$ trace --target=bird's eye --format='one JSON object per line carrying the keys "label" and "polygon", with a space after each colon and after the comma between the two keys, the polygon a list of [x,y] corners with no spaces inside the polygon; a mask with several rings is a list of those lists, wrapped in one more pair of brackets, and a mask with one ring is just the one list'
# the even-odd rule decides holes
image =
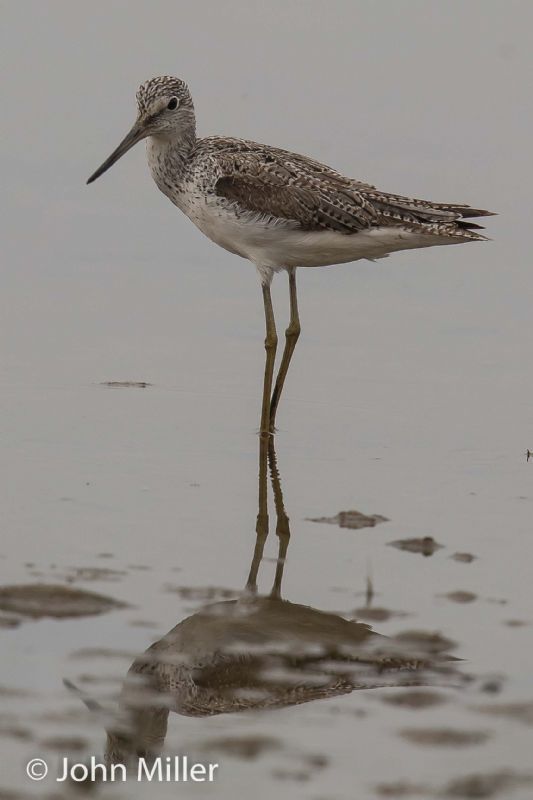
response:
{"label": "bird's eye", "polygon": [[167,106],[168,110],[174,110],[177,108],[178,104],[178,100],[176,97],[172,97],[169,102]]}

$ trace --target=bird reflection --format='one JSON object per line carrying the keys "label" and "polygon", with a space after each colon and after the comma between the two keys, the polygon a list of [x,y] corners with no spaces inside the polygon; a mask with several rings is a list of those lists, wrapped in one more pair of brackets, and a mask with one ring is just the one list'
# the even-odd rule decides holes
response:
{"label": "bird reflection", "polygon": [[[282,599],[282,582],[290,536],[289,520],[285,509],[273,437],[261,437],[259,456],[259,495],[255,548],[245,589],[239,598],[212,603],[182,621],[135,660],[130,668],[121,693],[117,721],[108,730],[106,757],[109,763],[125,763],[132,757],[152,758],[160,753],[165,739],[169,713],[200,717],[226,713],[284,707],[345,694],[357,689],[423,683],[422,670],[431,666],[426,657],[400,651],[391,640],[372,631],[369,625]],[[268,472],[273,492],[278,542],[278,556],[273,584],[269,595],[259,595],[257,585],[258,575],[269,530],[268,501]]]}

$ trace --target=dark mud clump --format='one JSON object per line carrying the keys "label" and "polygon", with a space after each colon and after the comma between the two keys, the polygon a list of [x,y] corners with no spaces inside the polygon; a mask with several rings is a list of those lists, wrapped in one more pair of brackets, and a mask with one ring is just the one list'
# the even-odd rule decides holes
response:
{"label": "dark mud clump", "polygon": [[73,588],[65,585],[27,584],[0,587],[0,610],[35,619],[47,617],[59,618],[80,617],[101,614],[117,608],[125,608],[125,604],[106,596]]}
{"label": "dark mud clump", "polygon": [[481,691],[488,694],[497,694],[501,692],[503,688],[503,678],[500,676],[486,679],[481,683],[480,690]]}
{"label": "dark mud clump", "polygon": [[464,552],[456,552],[449,557],[457,562],[464,563],[470,563],[476,559],[476,556],[470,553]]}
{"label": "dark mud clump", "polygon": [[490,737],[490,733],[486,731],[471,730],[467,731],[458,729],[444,728],[407,728],[399,731],[399,735],[410,742],[417,745],[437,747],[460,747],[484,744]]}
{"label": "dark mud clump", "polygon": [[148,382],[142,381],[105,381],[100,384],[112,388],[146,388],[151,386],[152,384]]}
{"label": "dark mud clump", "polygon": [[449,600],[456,603],[465,604],[473,602],[477,599],[477,595],[469,591],[461,590],[456,590],[443,595],[445,597]]}
{"label": "dark mud clump", "polygon": [[423,795],[427,797],[431,796],[435,796],[429,787],[420,784],[416,784],[401,781],[401,782],[382,784],[378,784],[375,788],[378,796],[388,798],[405,798]]}
{"label": "dark mud clump", "polygon": [[391,546],[404,551],[408,552],[421,554],[425,556],[432,556],[438,549],[442,549],[444,546],[436,542],[432,537],[428,536],[426,537],[397,540],[387,543]]}
{"label": "dark mud clump", "polygon": [[380,523],[389,521],[388,518],[378,514],[366,515],[356,510],[350,510],[348,511],[342,511],[331,517],[309,518],[307,519],[314,522],[337,525],[342,528],[352,529],[356,530],[374,526]]}

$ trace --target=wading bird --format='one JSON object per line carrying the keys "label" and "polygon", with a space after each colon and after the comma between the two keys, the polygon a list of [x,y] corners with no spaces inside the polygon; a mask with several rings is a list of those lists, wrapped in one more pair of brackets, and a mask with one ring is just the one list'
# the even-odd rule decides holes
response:
{"label": "wading bird", "polygon": [[[266,355],[260,432],[264,437],[273,432],[278,404],[289,366],[300,332],[295,274],[297,267],[322,266],[365,259],[375,260],[398,250],[485,240],[476,230],[482,227],[468,220],[493,213],[463,205],[435,203],[383,192],[370,185],[344,176],[333,169],[307,157],[277,148],[245,140],[220,136],[197,138],[193,101],[187,85],[180,79],[164,76],[147,80],[137,91],[137,119],[126,137],[88,180],[93,182],[139,141],[146,138],[148,163],[157,186],[204,234],[221,247],[254,263],[261,279],[266,326]],[[281,269],[288,272],[290,296],[290,319],[280,368],[272,391],[277,338],[270,288],[273,274]]]}

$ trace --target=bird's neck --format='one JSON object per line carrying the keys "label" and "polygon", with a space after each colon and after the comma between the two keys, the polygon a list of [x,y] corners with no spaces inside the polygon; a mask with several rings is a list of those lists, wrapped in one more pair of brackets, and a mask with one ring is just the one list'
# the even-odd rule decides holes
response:
{"label": "bird's neck", "polygon": [[161,191],[170,196],[172,189],[176,189],[184,178],[188,162],[196,143],[196,133],[193,119],[191,124],[169,134],[160,134],[148,137],[147,142],[147,159],[153,178]]}

